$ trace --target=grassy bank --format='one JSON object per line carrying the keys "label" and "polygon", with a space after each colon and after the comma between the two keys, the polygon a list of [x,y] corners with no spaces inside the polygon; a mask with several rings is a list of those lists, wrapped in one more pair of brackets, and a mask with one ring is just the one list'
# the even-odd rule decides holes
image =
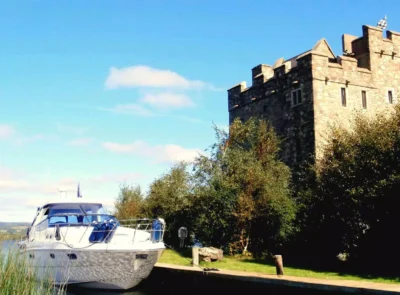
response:
{"label": "grassy bank", "polygon": [[43,295],[66,294],[63,290],[57,288],[53,288],[50,281],[38,281],[36,278],[35,273],[29,270],[26,259],[15,249],[9,250],[2,249],[0,244],[0,295],[18,294],[25,295]]}
{"label": "grassy bank", "polygon": [[21,235],[16,234],[0,233],[0,243],[1,241],[10,240],[19,240],[21,239]]}
{"label": "grassy bank", "polygon": [[[284,265],[284,275],[293,276],[337,280],[351,280],[386,283],[400,283],[400,278],[394,277],[383,277],[355,274],[350,274],[334,272],[329,272],[306,269],[298,268],[288,265]],[[274,264],[270,262],[256,260],[248,257],[244,258],[229,257],[225,257],[221,262],[201,262],[200,267],[211,267],[221,269],[263,273],[272,275],[276,274],[276,269]],[[158,262],[188,266],[191,266],[191,257],[189,252],[185,253],[185,254],[177,252],[173,250],[166,249]]]}

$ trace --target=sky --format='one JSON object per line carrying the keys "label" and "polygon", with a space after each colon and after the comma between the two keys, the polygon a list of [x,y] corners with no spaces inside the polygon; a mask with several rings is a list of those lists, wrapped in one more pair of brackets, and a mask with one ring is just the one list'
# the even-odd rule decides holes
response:
{"label": "sky", "polygon": [[37,207],[47,200],[61,198],[59,190],[68,191],[68,197],[75,198],[78,182],[83,198],[92,201],[101,201],[111,212],[122,183],[140,185],[145,192],[150,183],[167,171],[178,160],[191,160],[215,142],[213,123],[220,128],[228,127],[227,89],[243,81],[251,86],[251,69],[259,64],[273,64],[280,56],[287,59],[312,48],[318,40],[325,37],[336,55],[341,55],[341,37],[343,33],[361,36],[363,24],[375,26],[380,19],[387,15],[389,29],[400,32],[400,3],[396,0],[379,1],[255,0],[168,0],[124,0],[59,0],[55,1],[25,0],[2,0],[0,7],[0,221],[31,221]]}

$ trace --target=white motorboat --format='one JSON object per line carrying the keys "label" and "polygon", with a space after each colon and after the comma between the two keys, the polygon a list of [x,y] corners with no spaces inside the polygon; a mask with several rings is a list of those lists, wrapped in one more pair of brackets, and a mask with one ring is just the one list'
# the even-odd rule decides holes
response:
{"label": "white motorboat", "polygon": [[165,248],[163,241],[165,223],[163,219],[142,219],[119,221],[107,212],[101,203],[90,202],[80,199],[70,200],[61,200],[46,203],[37,209],[37,214],[23,241],[19,242],[19,247],[26,255],[31,269],[36,272],[38,279],[43,280],[51,279],[55,285],[79,284],[86,287],[108,289],[119,289],[126,290],[134,287],[149,275]]}

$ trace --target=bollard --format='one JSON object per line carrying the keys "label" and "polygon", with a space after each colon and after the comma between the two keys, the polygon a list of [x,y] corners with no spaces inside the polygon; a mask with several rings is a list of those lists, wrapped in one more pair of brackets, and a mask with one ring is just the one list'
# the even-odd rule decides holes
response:
{"label": "bollard", "polygon": [[278,276],[282,276],[284,274],[283,269],[283,260],[282,255],[275,255],[274,258],[275,258],[276,270]]}
{"label": "bollard", "polygon": [[199,265],[199,248],[197,247],[192,247],[192,265],[196,267],[197,266]]}

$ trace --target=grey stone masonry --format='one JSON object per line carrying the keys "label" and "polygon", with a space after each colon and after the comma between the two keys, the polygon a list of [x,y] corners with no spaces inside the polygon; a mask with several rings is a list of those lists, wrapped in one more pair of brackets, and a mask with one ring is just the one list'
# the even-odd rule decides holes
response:
{"label": "grey stone masonry", "polygon": [[400,89],[400,33],[387,30],[384,38],[382,30],[376,27],[364,25],[362,29],[362,38],[344,34],[342,38],[343,55],[336,57],[325,39],[318,41],[312,49],[287,60],[279,58],[273,66],[262,64],[252,68],[252,85],[248,88],[246,83],[242,82],[228,90],[228,104],[230,125],[238,116],[243,122],[254,116],[268,120],[282,140],[282,159],[292,168],[307,160],[314,162],[320,158],[330,133],[331,124],[339,124],[347,128],[351,128],[351,120],[356,110],[363,112],[368,116],[374,115],[377,111],[387,110],[388,115],[398,101],[398,96]]}

